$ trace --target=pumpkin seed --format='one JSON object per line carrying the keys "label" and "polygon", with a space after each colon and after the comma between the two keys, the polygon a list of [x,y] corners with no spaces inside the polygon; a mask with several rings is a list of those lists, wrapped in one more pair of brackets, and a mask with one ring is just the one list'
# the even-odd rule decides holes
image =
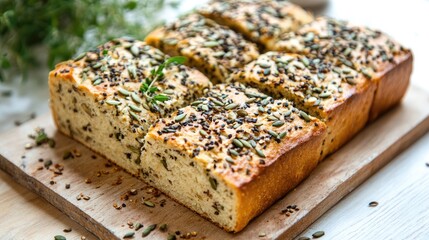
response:
{"label": "pumpkin seed", "polygon": [[122,88],[120,88],[118,89],[119,93],[120,93],[125,96],[129,96],[130,94],[130,92]]}
{"label": "pumpkin seed", "polygon": [[93,83],[94,86],[96,86],[102,83],[102,79],[100,78],[96,78]]}
{"label": "pumpkin seed", "polygon": [[142,101],[139,96],[135,93],[133,93],[135,92],[131,93],[131,97],[133,100],[134,101],[137,103],[141,103]]}
{"label": "pumpkin seed", "polygon": [[318,231],[312,234],[313,238],[319,238],[325,235],[325,232],[323,231]]}
{"label": "pumpkin seed", "polygon": [[130,104],[129,107],[132,111],[137,112],[141,112],[142,110],[142,109],[132,104]]}
{"label": "pumpkin seed", "polygon": [[185,118],[187,114],[185,113],[178,115],[175,117],[175,121],[178,122],[182,121],[184,118],[185,120]]}
{"label": "pumpkin seed", "polygon": [[372,77],[372,76],[368,69],[364,68],[363,69],[362,67],[361,72],[366,78],[371,79]]}
{"label": "pumpkin seed", "polygon": [[234,160],[230,157],[228,155],[225,159],[226,161],[232,164],[235,164]]}
{"label": "pumpkin seed", "polygon": [[170,89],[166,89],[168,90],[164,90],[163,93],[169,95],[170,95],[174,94],[174,90]]}
{"label": "pumpkin seed", "polygon": [[57,240],[66,240],[66,237],[65,237],[61,235],[58,235],[54,236],[54,239]]}
{"label": "pumpkin seed", "polygon": [[234,156],[239,156],[239,154],[236,150],[232,149],[229,149],[230,154]]}
{"label": "pumpkin seed", "polygon": [[255,149],[256,152],[258,156],[261,156],[259,157],[265,158],[266,157],[264,153],[260,150],[259,149]]}
{"label": "pumpkin seed", "polygon": [[270,115],[266,118],[268,118],[268,120],[274,121],[278,121],[279,119],[277,117]]}
{"label": "pumpkin seed", "polygon": [[140,121],[139,116],[133,112],[129,112],[132,118],[138,121]]}
{"label": "pumpkin seed", "polygon": [[151,208],[155,207],[155,204],[153,202],[146,200],[148,201],[144,201],[144,205],[145,205],[149,207],[153,207]]}
{"label": "pumpkin seed", "polygon": [[155,229],[157,225],[155,224],[148,226],[142,233],[142,237],[146,237],[147,236]]}
{"label": "pumpkin seed", "polygon": [[270,98],[267,98],[261,101],[261,105],[264,106],[268,105],[270,101]]}
{"label": "pumpkin seed", "polygon": [[199,134],[204,137],[207,137],[208,135],[209,134],[205,131],[201,129],[200,131],[199,129]]}
{"label": "pumpkin seed", "polygon": [[106,100],[105,102],[110,105],[120,105],[121,103],[121,102],[114,100]]}
{"label": "pumpkin seed", "polygon": [[201,108],[203,111],[208,111],[209,109],[210,108],[206,105],[202,105]]}
{"label": "pumpkin seed", "polygon": [[279,120],[275,122],[271,125],[275,127],[280,127],[284,125],[284,121]]}
{"label": "pumpkin seed", "polygon": [[209,42],[205,42],[203,45],[206,47],[215,47],[220,45],[220,43],[216,41],[207,41]]}
{"label": "pumpkin seed", "polygon": [[236,147],[240,148],[244,147],[243,146],[242,142],[237,139],[233,139],[233,143]]}
{"label": "pumpkin seed", "polygon": [[248,115],[248,113],[243,109],[241,109],[237,111],[237,115],[241,117],[244,117]]}
{"label": "pumpkin seed", "polygon": [[286,136],[287,132],[286,131],[281,133],[277,136],[279,137],[277,138],[282,139]]}
{"label": "pumpkin seed", "polygon": [[235,108],[239,106],[239,104],[235,103],[230,103],[232,104],[228,104],[226,107],[225,105],[225,109],[230,110]]}
{"label": "pumpkin seed", "polygon": [[249,99],[245,101],[245,102],[249,104],[250,103],[252,103],[256,101],[256,98],[249,98]]}
{"label": "pumpkin seed", "polygon": [[196,106],[204,102],[200,100],[197,101],[195,101],[191,103],[192,106]]}
{"label": "pumpkin seed", "polygon": [[275,132],[271,130],[268,130],[268,133],[272,136],[276,138],[278,137],[278,134]]}
{"label": "pumpkin seed", "polygon": [[347,83],[349,83],[351,85],[356,85],[357,83],[357,81],[353,78],[346,78]]}
{"label": "pumpkin seed", "polygon": [[327,92],[319,94],[319,97],[322,98],[328,98],[332,95],[331,94],[330,92]]}
{"label": "pumpkin seed", "polygon": [[254,148],[255,148],[257,144],[256,143],[253,139],[251,140],[249,140],[250,145]]}
{"label": "pumpkin seed", "polygon": [[219,106],[223,106],[225,104],[223,103],[222,102],[215,99],[211,99],[212,102]]}
{"label": "pumpkin seed", "polygon": [[247,141],[243,139],[240,139],[240,141],[244,147],[248,148],[252,148],[252,145]]}
{"label": "pumpkin seed", "polygon": [[124,238],[132,238],[135,234],[135,232],[130,232],[126,233],[123,237]]}
{"label": "pumpkin seed", "polygon": [[271,66],[272,65],[268,62],[264,61],[261,61],[257,62],[257,64],[258,65],[262,68],[270,68]]}
{"label": "pumpkin seed", "polygon": [[162,232],[166,232],[168,227],[168,225],[166,224],[162,224],[159,228],[160,231]]}
{"label": "pumpkin seed", "polygon": [[300,111],[300,116],[307,122],[309,122],[311,120],[307,113],[303,112],[305,111]]}
{"label": "pumpkin seed", "polygon": [[140,51],[138,46],[136,45],[132,45],[130,49],[131,53],[136,57],[139,56]]}
{"label": "pumpkin seed", "polygon": [[102,63],[100,62],[98,62],[90,67],[94,68],[92,69],[97,69],[101,67],[102,65]]}

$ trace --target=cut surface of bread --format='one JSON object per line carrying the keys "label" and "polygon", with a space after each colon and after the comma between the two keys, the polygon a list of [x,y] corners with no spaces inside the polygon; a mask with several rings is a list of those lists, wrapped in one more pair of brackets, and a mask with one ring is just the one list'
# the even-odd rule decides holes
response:
{"label": "cut surface of bread", "polygon": [[168,57],[156,49],[142,42],[128,39],[118,39],[107,43],[92,51],[87,52],[78,59],[58,64],[54,70],[50,72],[49,81],[51,100],[51,106],[55,122],[59,130],[75,139],[111,160],[131,173],[137,175],[140,163],[140,155],[144,137],[150,125],[158,118],[162,116],[168,116],[173,111],[187,104],[192,100],[202,95],[204,89],[212,85],[210,81],[200,72],[182,65],[171,65],[163,71],[164,77],[152,85],[157,88],[156,92],[169,97],[167,101],[154,103],[147,98],[140,90],[141,83],[149,76],[151,71],[159,66]]}
{"label": "cut surface of bread", "polygon": [[364,127],[367,122],[370,109],[375,89],[375,85],[364,76],[340,61],[307,57],[302,55],[274,52],[268,52],[231,76],[233,80],[245,83],[270,93],[277,97],[283,97],[295,103],[297,107],[318,118],[325,122],[328,128],[328,132],[322,152],[320,153],[321,159],[339,148]]}
{"label": "cut surface of bread", "polygon": [[199,8],[198,12],[204,16],[213,20],[220,24],[227,26],[236,31],[242,34],[247,38],[265,48],[270,49],[280,35],[284,33],[297,30],[302,25],[311,22],[313,19],[312,15],[298,6],[286,1],[254,1],[238,0],[240,1],[226,0],[219,1],[215,0]]}
{"label": "cut surface of bread", "polygon": [[239,231],[253,218],[294,187],[307,176],[317,165],[326,128],[324,123],[313,117],[304,115],[287,100],[276,100],[256,90],[237,83],[216,85],[203,97],[192,103],[192,105],[178,110],[173,117],[159,119],[151,128],[146,136],[141,165],[143,178],[149,183],[186,206],[229,231]]}
{"label": "cut surface of bread", "polygon": [[384,112],[400,102],[405,93],[408,86],[412,69],[412,64],[413,58],[410,50],[406,49],[390,37],[382,32],[365,27],[354,25],[348,22],[336,20],[328,18],[320,18],[309,24],[304,25],[296,32],[286,33],[279,37],[280,39],[272,48],[272,50],[297,53],[314,56],[318,58],[334,58],[339,60],[352,67],[374,81],[377,86],[376,92],[370,113],[370,120],[373,120]]}
{"label": "cut surface of bread", "polygon": [[179,55],[187,57],[189,65],[197,68],[215,83],[224,82],[225,80],[234,69],[243,67],[247,63],[256,58],[259,54],[256,45],[247,41],[239,34],[226,27],[222,26],[211,20],[197,14],[190,14],[166,26],[156,29],[147,36],[145,40],[148,44],[160,49],[167,54],[174,56]]}

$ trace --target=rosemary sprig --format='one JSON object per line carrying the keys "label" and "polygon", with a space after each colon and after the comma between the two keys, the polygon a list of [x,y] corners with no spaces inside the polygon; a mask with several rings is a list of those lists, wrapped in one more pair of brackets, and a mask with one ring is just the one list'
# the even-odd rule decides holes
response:
{"label": "rosemary sprig", "polygon": [[155,82],[159,81],[164,77],[163,70],[168,67],[172,64],[182,64],[186,61],[186,57],[180,56],[176,56],[167,59],[155,69],[152,69],[150,76],[146,78],[144,82],[140,85],[140,90],[147,101],[155,110],[159,111],[158,102],[164,102],[170,100],[169,96],[162,94],[156,94],[159,90],[155,85],[154,87]]}

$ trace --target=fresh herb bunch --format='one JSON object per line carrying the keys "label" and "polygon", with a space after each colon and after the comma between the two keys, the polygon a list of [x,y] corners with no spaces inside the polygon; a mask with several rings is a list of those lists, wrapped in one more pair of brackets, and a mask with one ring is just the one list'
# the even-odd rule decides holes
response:
{"label": "fresh herb bunch", "polygon": [[[92,48],[111,39],[123,36],[130,36],[141,40],[151,29],[162,21],[156,14],[166,6],[176,7],[176,1],[152,0],[109,0],[103,1],[85,0],[3,0],[0,3],[0,81],[4,78],[5,71],[9,68],[22,72],[24,79],[28,73],[29,67],[40,63],[40,58],[36,54],[47,55],[46,63],[41,63],[51,68],[58,62],[69,59],[77,52]],[[46,52],[38,53],[34,51],[34,46],[46,46]]]}
{"label": "fresh herb bunch", "polygon": [[153,86],[156,81],[160,80],[164,77],[163,70],[168,67],[172,64],[183,64],[187,60],[186,57],[180,56],[176,56],[167,59],[155,69],[152,69],[150,76],[146,78],[144,82],[140,85],[140,90],[147,101],[154,109],[159,111],[158,102],[164,102],[170,99],[167,95],[161,94],[156,93],[160,90],[155,86]]}

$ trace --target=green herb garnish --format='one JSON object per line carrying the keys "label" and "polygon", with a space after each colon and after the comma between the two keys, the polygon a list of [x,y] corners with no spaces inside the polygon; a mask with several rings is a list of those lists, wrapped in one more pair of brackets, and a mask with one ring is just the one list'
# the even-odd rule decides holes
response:
{"label": "green herb garnish", "polygon": [[182,64],[186,61],[186,57],[180,56],[176,56],[167,59],[155,69],[152,69],[150,76],[146,78],[144,82],[140,85],[140,90],[153,110],[159,111],[159,107],[158,104],[166,101],[171,100],[169,96],[162,94],[156,94],[160,91],[155,85],[154,87],[155,82],[159,81],[164,77],[163,70],[168,67],[172,64]]}

